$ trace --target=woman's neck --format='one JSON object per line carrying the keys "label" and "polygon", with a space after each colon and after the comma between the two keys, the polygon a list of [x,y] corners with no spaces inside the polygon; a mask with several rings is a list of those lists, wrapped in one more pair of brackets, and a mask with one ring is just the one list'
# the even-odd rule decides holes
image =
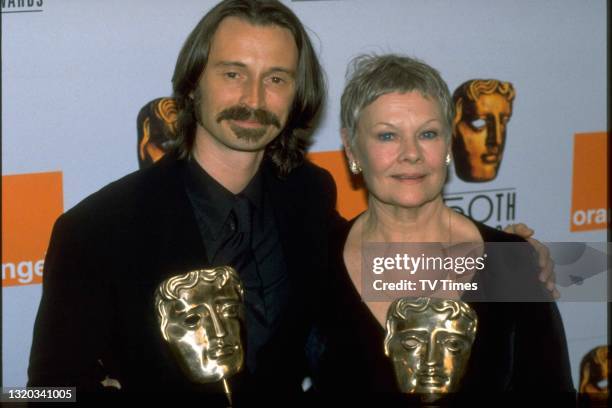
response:
{"label": "woman's neck", "polygon": [[363,240],[379,242],[452,242],[451,220],[452,216],[452,210],[445,206],[441,197],[418,208],[404,208],[383,203],[370,196],[368,210],[362,215],[363,225]]}

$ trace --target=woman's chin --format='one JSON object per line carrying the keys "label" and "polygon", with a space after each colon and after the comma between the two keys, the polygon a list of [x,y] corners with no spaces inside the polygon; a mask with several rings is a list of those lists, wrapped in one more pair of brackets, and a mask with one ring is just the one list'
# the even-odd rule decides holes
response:
{"label": "woman's chin", "polygon": [[382,200],[386,205],[400,209],[413,210],[417,210],[425,207],[429,205],[437,199],[441,195],[434,196],[430,196],[423,194],[415,195],[395,197],[390,197],[386,200]]}

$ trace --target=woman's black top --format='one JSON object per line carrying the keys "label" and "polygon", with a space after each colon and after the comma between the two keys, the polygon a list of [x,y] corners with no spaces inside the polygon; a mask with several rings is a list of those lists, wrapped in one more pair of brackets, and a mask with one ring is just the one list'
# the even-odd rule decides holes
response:
{"label": "woman's black top", "polygon": [[[461,394],[480,397],[491,396],[496,402],[500,394],[530,395],[530,400],[538,396],[548,402],[560,397],[565,402],[573,400],[574,387],[572,383],[565,335],[559,311],[554,301],[532,302],[489,302],[466,293],[462,298],[474,309],[478,317],[478,329],[467,371],[462,383]],[[383,345],[385,332],[355,289],[344,264],[343,250],[352,222],[338,236],[334,252],[336,265],[321,297],[325,311],[309,343],[315,387],[318,391],[340,393],[353,396],[373,391],[398,393],[392,363],[385,355]],[[517,291],[529,287],[539,290],[542,296],[549,296],[537,279],[539,270],[534,252],[527,243],[514,250],[505,250],[488,258],[486,269],[478,274],[474,280],[491,299],[500,288],[507,294],[508,285],[516,285]],[[489,250],[487,243],[500,242],[526,242],[521,238],[475,222],[485,243],[485,251]]]}

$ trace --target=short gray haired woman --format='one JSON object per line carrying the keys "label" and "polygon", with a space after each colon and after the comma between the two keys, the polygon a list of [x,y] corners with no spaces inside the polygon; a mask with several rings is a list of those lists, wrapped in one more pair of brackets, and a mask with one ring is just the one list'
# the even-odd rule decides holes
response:
{"label": "short gray haired woman", "polygon": [[[341,103],[342,138],[351,171],[362,176],[368,191],[368,209],[351,222],[338,247],[337,274],[331,282],[329,292],[335,303],[323,331],[329,333],[320,369],[322,374],[319,389],[338,391],[397,391],[391,364],[383,353],[384,327],[387,310],[391,302],[374,302],[362,298],[362,245],[372,242],[391,242],[414,243],[430,242],[449,243],[525,242],[520,237],[485,226],[452,210],[445,205],[442,194],[451,157],[451,129],[453,106],[447,85],[436,70],[420,60],[396,54],[359,56],[352,62]],[[573,391],[566,342],[560,317],[554,302],[532,303],[481,303],[470,304],[478,315],[479,326],[463,388],[467,391],[506,392],[514,389],[570,396]],[[521,262],[518,271],[506,271],[537,286],[538,267],[534,257]],[[496,264],[498,269],[508,269],[505,257]]]}

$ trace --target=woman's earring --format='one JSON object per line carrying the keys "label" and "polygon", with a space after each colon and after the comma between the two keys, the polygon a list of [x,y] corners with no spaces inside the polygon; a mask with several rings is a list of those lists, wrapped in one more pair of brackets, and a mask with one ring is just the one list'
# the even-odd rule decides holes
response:
{"label": "woman's earring", "polygon": [[445,161],[446,166],[449,166],[451,162],[451,158],[450,153],[447,153],[447,155]]}
{"label": "woman's earring", "polygon": [[360,166],[358,165],[356,161],[351,161],[349,167],[350,167],[350,171],[355,175],[359,174],[362,170]]}

